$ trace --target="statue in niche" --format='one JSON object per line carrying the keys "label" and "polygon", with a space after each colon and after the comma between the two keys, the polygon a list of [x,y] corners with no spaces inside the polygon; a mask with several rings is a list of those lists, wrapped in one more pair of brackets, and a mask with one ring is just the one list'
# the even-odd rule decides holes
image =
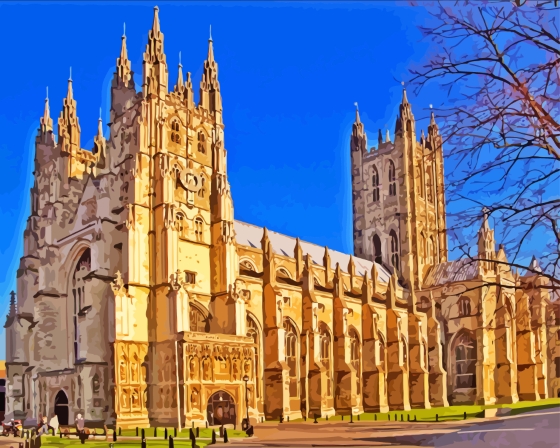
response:
{"label": "statue in niche", "polygon": [[234,358],[233,361],[233,366],[232,371],[233,377],[233,381],[238,381],[240,378],[240,362],[239,358]]}
{"label": "statue in niche", "polygon": [[189,376],[191,380],[195,380],[197,377],[197,365],[196,361],[194,357],[191,357],[189,364]]}
{"label": "statue in niche", "polygon": [[212,380],[211,379],[211,371],[210,373],[211,368],[211,364],[209,358],[208,359],[207,357],[203,359],[203,380],[208,381]]}
{"label": "statue in niche", "polygon": [[244,374],[245,375],[249,376],[251,379],[251,361],[250,359],[246,359],[244,362],[243,368]]}
{"label": "statue in niche", "polygon": [[195,388],[194,387],[191,393],[191,403],[192,407],[197,408],[198,408],[198,398],[199,394],[197,389]]}

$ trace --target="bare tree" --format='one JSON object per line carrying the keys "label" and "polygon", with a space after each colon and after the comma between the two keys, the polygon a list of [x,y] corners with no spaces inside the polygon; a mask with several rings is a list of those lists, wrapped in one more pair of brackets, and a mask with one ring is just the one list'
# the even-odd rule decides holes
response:
{"label": "bare tree", "polygon": [[411,81],[417,93],[429,84],[438,83],[448,96],[444,104],[435,108],[446,150],[447,192],[448,202],[461,211],[450,215],[449,237],[465,256],[475,259],[472,241],[467,241],[478,227],[483,207],[487,207],[496,224],[496,235],[503,241],[511,266],[534,272],[539,270],[527,260],[532,245],[540,246],[538,256],[543,275],[550,277],[552,287],[560,288],[560,104],[560,40],[558,26],[560,11],[557,2],[535,2],[518,0],[514,2],[443,2],[427,6],[431,21],[420,28],[425,39],[429,39],[433,51],[421,64],[411,70]]}

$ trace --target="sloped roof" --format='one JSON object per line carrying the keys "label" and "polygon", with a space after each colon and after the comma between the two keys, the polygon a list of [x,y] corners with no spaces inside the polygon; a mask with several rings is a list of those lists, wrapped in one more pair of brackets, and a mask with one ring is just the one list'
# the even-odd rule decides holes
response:
{"label": "sloped roof", "polygon": [[461,259],[453,261],[438,264],[432,267],[428,273],[424,282],[424,286],[427,287],[436,286],[455,282],[471,280],[478,276],[478,262],[468,259]]}
{"label": "sloped roof", "polygon": [[[261,249],[261,241],[263,234],[263,228],[240,221],[235,220],[234,223],[234,228],[236,235],[236,240],[238,244],[257,248]],[[296,238],[291,237],[275,232],[269,230],[268,233],[274,254],[277,254],[294,258],[294,250],[296,242]],[[324,247],[300,240],[300,244],[304,255],[309,254],[315,264],[322,265],[322,261],[324,256]],[[338,262],[342,271],[346,272],[350,257],[350,255],[344,253],[329,249],[331,261],[331,266],[334,270]],[[353,257],[357,275],[363,276],[366,271],[370,277],[373,262],[359,258]],[[390,279],[390,274],[382,265],[377,264],[379,280],[386,283]]]}

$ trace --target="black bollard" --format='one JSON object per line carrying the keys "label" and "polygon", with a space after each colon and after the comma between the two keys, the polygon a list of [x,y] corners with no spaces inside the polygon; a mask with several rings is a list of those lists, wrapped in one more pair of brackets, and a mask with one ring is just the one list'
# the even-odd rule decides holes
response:
{"label": "black bollard", "polygon": [[248,437],[252,437],[254,434],[254,428],[251,424],[246,431],[246,433]]}
{"label": "black bollard", "polygon": [[118,435],[121,436],[122,434],[122,427],[119,427],[118,430]]}
{"label": "black bollard", "polygon": [[377,421],[377,414],[374,414],[374,420]]}
{"label": "black bollard", "polygon": [[358,421],[360,421],[360,414],[357,415]]}
{"label": "black bollard", "polygon": [[467,414],[465,410],[464,414],[464,418],[466,421],[467,417]]}
{"label": "black bollard", "polygon": [[217,443],[216,438],[216,434],[214,430],[215,429],[212,429],[211,442],[212,446],[213,445]]}
{"label": "black bollard", "polygon": [[136,437],[138,437],[139,433],[138,427],[136,427]]}
{"label": "black bollard", "polygon": [[200,434],[199,427],[196,427],[196,437],[200,437]]}
{"label": "black bollard", "polygon": [[224,428],[223,423],[220,427],[220,437],[224,437]]}
{"label": "black bollard", "polygon": [[391,419],[390,414],[388,414],[388,419],[390,422]]}
{"label": "black bollard", "polygon": [[410,416],[408,413],[407,417],[407,421],[410,422]]}
{"label": "black bollard", "polygon": [[117,432],[115,428],[113,431],[113,442],[116,442],[117,440]]}
{"label": "black bollard", "polygon": [[353,415],[351,412],[350,417],[350,423],[353,423]]}
{"label": "black bollard", "polygon": [[229,441],[227,433],[227,431],[225,428],[224,431],[223,437],[224,443],[228,443]]}
{"label": "black bollard", "polygon": [[414,422],[418,421],[417,420],[416,414],[414,417]]}
{"label": "black bollard", "polygon": [[141,435],[141,448],[146,448],[146,441],[145,434],[145,430],[146,429],[142,428]]}
{"label": "black bollard", "polygon": [[401,414],[401,422],[404,421],[404,416],[405,415]]}
{"label": "black bollard", "polygon": [[193,430],[191,427],[189,430],[189,437],[192,441],[193,440],[195,439],[195,435]]}
{"label": "black bollard", "polygon": [[[307,417],[308,416],[304,415],[304,421],[307,421]],[[260,422],[263,423],[263,422],[264,421]]]}
{"label": "black bollard", "polygon": [[191,448],[197,448],[196,441],[195,439],[192,439],[191,444]]}
{"label": "black bollard", "polygon": [[59,435],[61,439],[62,437],[62,431],[63,430],[59,429]]}
{"label": "black bollard", "polygon": [[205,424],[206,428],[208,428],[208,421],[206,421]]}
{"label": "black bollard", "polygon": [[290,416],[287,416],[287,422],[291,421],[290,420]]}
{"label": "black bollard", "polygon": [[341,419],[343,422],[344,418],[344,415],[341,415]]}
{"label": "black bollard", "polygon": [[157,437],[157,427],[154,427],[154,437]]}
{"label": "black bollard", "polygon": [[283,415],[283,413],[282,415],[281,413],[279,423],[283,423],[283,418],[284,420]]}
{"label": "black bollard", "polygon": [[314,423],[317,424],[318,423],[317,419],[317,415],[315,413],[314,416]]}
{"label": "black bollard", "polygon": [[167,441],[168,437],[168,432],[166,427],[164,430],[164,439],[166,439]]}
{"label": "black bollard", "polygon": [[177,437],[177,429],[175,426],[174,431],[174,437]]}
{"label": "black bollard", "polygon": [[169,437],[169,448],[174,448],[174,441],[173,437]]}
{"label": "black bollard", "polygon": [[326,415],[326,421],[328,421],[328,415]]}
{"label": "black bollard", "polygon": [[436,414],[436,422],[440,421],[439,420],[438,414]]}

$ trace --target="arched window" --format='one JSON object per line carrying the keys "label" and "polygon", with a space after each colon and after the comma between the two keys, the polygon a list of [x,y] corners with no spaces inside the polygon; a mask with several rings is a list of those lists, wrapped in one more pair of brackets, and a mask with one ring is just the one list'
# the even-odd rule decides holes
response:
{"label": "arched window", "polygon": [[390,159],[389,164],[388,174],[389,186],[389,195],[392,196],[396,196],[396,172],[394,163]]}
{"label": "arched window", "polygon": [[287,278],[291,278],[291,276],[288,271],[284,268],[279,268],[277,271],[277,276]]}
{"label": "arched window", "polygon": [[247,331],[246,335],[252,339],[255,345],[254,352],[254,357],[253,368],[255,383],[257,397],[261,397],[260,385],[260,381],[256,381],[260,375],[259,371],[260,365],[259,359],[260,347],[260,333],[259,328],[254,319],[247,313],[246,323],[246,327]]}
{"label": "arched window", "polygon": [[286,360],[289,370],[288,374],[290,383],[289,386],[289,391],[290,397],[299,397],[298,382],[299,377],[298,372],[299,346],[297,332],[292,322],[288,318],[284,318],[283,327],[285,331],[285,346]]}
{"label": "arched window", "polygon": [[372,239],[373,247],[374,258],[373,261],[378,264],[382,264],[382,250],[381,241],[378,235],[376,234],[375,233]]}
{"label": "arched window", "polygon": [[253,272],[256,272],[256,269],[254,265],[248,260],[242,260],[240,263],[240,269]]}
{"label": "arched window", "polygon": [[183,214],[182,213],[178,213],[177,212],[175,221],[176,227],[176,229],[180,238],[186,238],[186,232],[187,228],[186,221]]}
{"label": "arched window", "polygon": [[79,326],[79,318],[81,315],[81,311],[84,307],[86,302],[85,291],[85,278],[91,270],[91,253],[88,247],[82,254],[77,264],[73,275],[72,284],[73,312],[73,323],[74,345],[74,358],[77,362],[80,358],[80,342],[81,338]]}
{"label": "arched window", "polygon": [[402,356],[402,365],[406,368],[408,368],[408,346],[405,339],[404,340],[404,336],[401,340]]}
{"label": "arched window", "polygon": [[198,192],[198,197],[203,198],[205,197],[205,184],[206,184],[204,175],[201,175],[200,177],[201,187]]}
{"label": "arched window", "polygon": [[397,269],[399,269],[399,245],[397,236],[395,231],[391,229],[390,236],[391,260],[391,264]]}
{"label": "arched window", "polygon": [[469,298],[465,296],[461,296],[459,300],[458,301],[458,313],[459,317],[470,316],[471,314],[471,303]]}
{"label": "arched window", "polygon": [[[419,165],[417,165],[415,169],[415,172],[417,192],[418,195],[423,198],[424,197],[424,193],[422,173],[421,169]],[[422,163],[420,162],[422,161],[418,160],[418,164]]]}
{"label": "arched window", "polygon": [[331,358],[331,335],[325,323],[321,323],[320,328],[320,333],[321,361],[325,369],[327,388],[326,393],[327,397],[333,397],[333,375],[332,370],[333,368]]}
{"label": "arched window", "polygon": [[422,262],[426,263],[426,240],[425,236],[423,232],[422,231],[420,235],[419,248],[418,246],[419,257]]}
{"label": "arched window", "polygon": [[427,239],[426,248],[426,258],[427,264],[431,265],[434,264],[434,244],[433,239],[434,238],[430,237]]}
{"label": "arched window", "polygon": [[376,166],[373,166],[372,178],[373,196],[373,202],[378,202],[380,198],[379,191],[379,174],[377,169]]}
{"label": "arched window", "polygon": [[356,389],[358,394],[362,393],[361,392],[361,385],[360,381],[361,375],[361,367],[360,362],[361,356],[360,351],[360,340],[358,334],[353,328],[349,333],[351,339],[350,342],[350,358],[352,367],[355,369],[356,377]]}
{"label": "arched window", "polygon": [[203,131],[199,131],[198,134],[198,152],[205,154],[206,152],[206,137]]}
{"label": "arched window", "polygon": [[180,128],[179,121],[177,120],[173,120],[171,124],[172,131],[171,136],[171,141],[175,143],[179,143],[181,142],[181,138],[179,132]]}
{"label": "arched window", "polygon": [[430,308],[431,304],[429,299],[427,297],[423,296],[417,304],[417,308],[424,311]]}
{"label": "arched window", "polygon": [[453,352],[454,358],[455,375],[454,388],[455,390],[459,389],[472,388],[476,388],[476,342],[468,333],[464,332],[458,336],[454,344],[454,348]]}
{"label": "arched window", "polygon": [[426,172],[426,194],[428,202],[433,203],[434,199],[433,194],[433,181],[432,177],[431,166],[428,166]]}
{"label": "arched window", "polygon": [[195,306],[191,305],[190,308],[189,313],[190,327],[190,331],[197,332],[206,332],[206,320],[203,313]]}
{"label": "arched window", "polygon": [[202,218],[198,217],[196,218],[195,219],[195,233],[196,239],[199,243],[203,241],[203,222]]}
{"label": "arched window", "polygon": [[382,371],[384,372],[386,371],[385,366],[386,368],[386,350],[385,341],[383,335],[379,332],[378,331],[379,347],[379,356],[377,360],[377,365],[381,367]]}

